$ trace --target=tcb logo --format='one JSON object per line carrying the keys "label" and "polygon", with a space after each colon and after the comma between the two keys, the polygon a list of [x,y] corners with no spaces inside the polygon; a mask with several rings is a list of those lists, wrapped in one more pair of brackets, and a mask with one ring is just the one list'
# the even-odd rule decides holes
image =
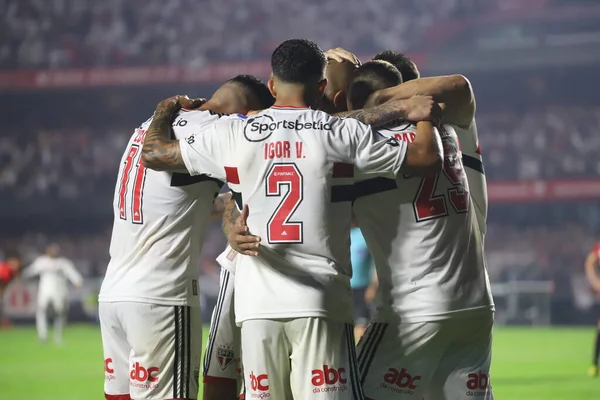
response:
{"label": "tcb logo", "polygon": [[482,373],[472,373],[468,375],[468,380],[466,385],[468,389],[473,390],[486,390],[489,385],[489,375]]}
{"label": "tcb logo", "polygon": [[384,376],[384,381],[390,384],[394,384],[399,387],[402,388],[416,389],[417,385],[416,384],[417,381],[421,380],[421,376],[411,376],[404,367],[399,371],[394,368],[389,368],[387,373]]}
{"label": "tcb logo", "polygon": [[113,362],[112,358],[106,358],[104,362],[104,368],[106,373],[112,374],[114,373],[114,369],[112,367],[112,362]]}
{"label": "tcb logo", "polygon": [[268,375],[266,374],[259,374],[257,377],[252,371],[249,376],[250,380],[250,385],[253,391],[267,391],[269,390],[268,379]]}
{"label": "tcb logo", "polygon": [[159,368],[153,367],[147,369],[136,362],[132,367],[130,374],[130,379],[141,382],[145,382],[147,381],[152,382],[156,382],[160,379],[157,376],[159,372]]}
{"label": "tcb logo", "polygon": [[345,384],[347,381],[345,374],[345,369],[343,368],[335,369],[337,368],[331,368],[327,365],[323,365],[323,369],[312,370],[312,377],[311,382],[313,386],[321,386],[325,384],[329,385],[333,385],[339,383]]}

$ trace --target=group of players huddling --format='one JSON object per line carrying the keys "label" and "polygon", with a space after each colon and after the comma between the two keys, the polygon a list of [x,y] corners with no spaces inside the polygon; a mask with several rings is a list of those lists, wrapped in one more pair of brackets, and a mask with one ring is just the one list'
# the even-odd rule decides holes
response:
{"label": "group of players huddling", "polygon": [[[222,267],[220,294],[213,315],[203,368],[204,399],[235,400],[240,394],[248,399],[493,399],[489,376],[494,308],[482,250],[487,214],[487,195],[474,118],[475,104],[469,81],[458,75],[420,79],[416,65],[404,55],[387,50],[363,65],[353,54],[338,48],[324,53],[314,42],[296,38],[280,44],[271,57],[272,73],[266,86],[252,76],[241,75],[224,83],[207,102],[176,96],[160,102],[153,116],[134,132],[123,155],[114,196],[114,225],[110,251],[111,259],[98,301],[104,351],[106,399],[197,399],[202,337],[196,273],[200,251],[209,222],[222,214],[224,230],[230,245],[218,259]],[[349,241],[353,212],[375,261],[379,283],[375,315],[356,348],[354,342]],[[231,192],[216,196],[225,181]]]}

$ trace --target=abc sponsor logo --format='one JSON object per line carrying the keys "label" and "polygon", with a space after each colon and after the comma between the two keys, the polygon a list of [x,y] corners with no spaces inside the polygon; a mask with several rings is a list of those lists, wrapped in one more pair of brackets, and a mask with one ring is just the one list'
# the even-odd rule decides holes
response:
{"label": "abc sponsor logo", "polygon": [[467,389],[470,389],[466,393],[467,396],[474,397],[482,397],[486,396],[491,388],[489,376],[490,375],[482,373],[471,373],[467,375],[468,379],[466,385]]}
{"label": "abc sponsor logo", "polygon": [[104,360],[105,380],[110,381],[112,381],[116,379],[115,375],[114,374],[114,370],[112,366],[113,361],[112,358],[107,358]]}
{"label": "abc sponsor logo", "polygon": [[272,396],[268,392],[269,389],[268,376],[267,374],[260,374],[256,375],[252,370],[249,375],[250,385],[252,392],[250,395],[251,398],[255,398],[260,399],[269,398]]}
{"label": "abc sponsor logo", "polygon": [[346,373],[344,368],[334,368],[327,365],[323,365],[322,369],[318,369],[312,370],[312,377],[311,382],[313,386],[313,393],[338,392],[342,392],[348,390],[347,383]]}
{"label": "abc sponsor logo", "polygon": [[138,363],[140,362],[135,362],[132,367],[130,374],[130,382],[131,386],[138,388],[143,388],[150,389],[158,387],[159,376],[159,368],[155,367],[146,368]]}
{"label": "abc sponsor logo", "polygon": [[418,383],[421,379],[421,375],[412,375],[404,368],[398,370],[394,368],[389,368],[387,372],[383,377],[384,382],[381,383],[380,386],[395,393],[412,395],[417,387]]}

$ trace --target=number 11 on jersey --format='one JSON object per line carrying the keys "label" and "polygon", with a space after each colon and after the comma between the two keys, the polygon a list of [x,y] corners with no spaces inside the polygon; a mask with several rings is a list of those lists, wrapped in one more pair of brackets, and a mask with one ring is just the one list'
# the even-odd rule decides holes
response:
{"label": "number 11 on jersey", "polygon": [[[141,158],[141,144],[133,143],[128,151],[120,181],[118,200],[119,215],[121,219],[128,220],[127,205],[127,197],[131,198],[131,221],[135,224],[143,224],[142,201],[143,190],[146,173],[146,169],[143,165]],[[129,182],[133,174],[133,183],[132,190],[129,190]]]}
{"label": "number 11 on jersey", "polygon": [[[274,163],[266,176],[265,189],[267,197],[282,197],[281,201],[273,213],[267,224],[267,236],[268,242],[274,244],[299,243],[303,243],[303,222],[290,222],[290,220],[303,199],[303,177],[295,163]],[[282,187],[287,187],[287,193],[282,192]]]}

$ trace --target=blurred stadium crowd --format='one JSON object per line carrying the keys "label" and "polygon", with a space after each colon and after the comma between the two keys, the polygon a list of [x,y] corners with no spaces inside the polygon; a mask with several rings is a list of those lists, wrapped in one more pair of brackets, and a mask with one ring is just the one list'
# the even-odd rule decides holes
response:
{"label": "blurred stadium crowd", "polygon": [[[311,27],[310,38],[325,48],[340,46],[359,52],[379,48],[400,48],[409,50],[421,44],[421,40],[428,27],[443,19],[468,17],[507,8],[523,6],[512,0],[448,0],[441,3],[436,0],[382,0],[375,2],[355,0],[285,2],[282,8],[279,0],[248,1],[244,0],[210,0],[199,2],[195,0],[0,0],[0,9],[5,10],[0,17],[0,68],[50,68],[178,64],[190,67],[200,67],[208,61],[259,58],[269,55],[284,31],[288,37],[305,37],[307,25]],[[543,2],[529,0],[534,6]]]}

